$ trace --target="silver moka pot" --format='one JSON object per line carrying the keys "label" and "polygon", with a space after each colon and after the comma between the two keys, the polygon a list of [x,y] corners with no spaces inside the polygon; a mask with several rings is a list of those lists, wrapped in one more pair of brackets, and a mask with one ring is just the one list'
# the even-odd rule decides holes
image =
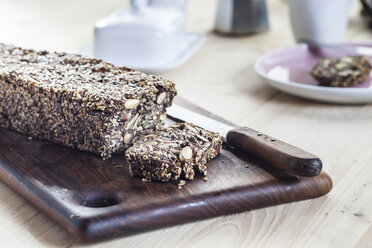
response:
{"label": "silver moka pot", "polygon": [[269,24],[266,4],[266,0],[218,0],[217,14],[216,18],[215,29],[218,32],[226,34],[238,34],[236,35],[248,34],[256,32],[264,31],[269,29]]}

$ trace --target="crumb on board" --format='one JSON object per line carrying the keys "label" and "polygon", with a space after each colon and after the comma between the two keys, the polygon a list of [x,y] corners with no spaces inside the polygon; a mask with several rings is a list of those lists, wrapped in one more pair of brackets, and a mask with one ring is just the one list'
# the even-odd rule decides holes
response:
{"label": "crumb on board", "polygon": [[186,185],[186,181],[184,180],[180,180],[177,186],[178,189],[182,189],[183,186]]}
{"label": "crumb on board", "polygon": [[180,180],[178,184],[178,188],[182,188],[186,183],[186,181],[184,180]]}

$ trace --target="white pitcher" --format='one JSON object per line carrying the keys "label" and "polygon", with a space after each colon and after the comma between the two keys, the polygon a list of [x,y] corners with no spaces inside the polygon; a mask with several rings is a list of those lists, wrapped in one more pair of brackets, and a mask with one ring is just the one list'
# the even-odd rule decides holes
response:
{"label": "white pitcher", "polygon": [[93,49],[95,56],[118,65],[125,63],[135,68],[142,68],[148,65],[145,63],[160,64],[168,62],[186,46],[185,7],[185,0],[171,0],[173,4],[166,0],[131,0],[131,8],[119,10],[103,18],[96,23],[95,28],[95,36]]}

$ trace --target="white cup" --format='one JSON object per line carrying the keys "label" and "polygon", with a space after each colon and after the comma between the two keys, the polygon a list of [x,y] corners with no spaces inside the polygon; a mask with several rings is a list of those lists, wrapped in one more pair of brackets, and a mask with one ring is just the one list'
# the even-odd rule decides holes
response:
{"label": "white cup", "polygon": [[353,0],[289,0],[290,14],[290,19],[293,33],[297,42],[329,43],[336,43],[342,41],[348,22],[348,14],[352,4]]}

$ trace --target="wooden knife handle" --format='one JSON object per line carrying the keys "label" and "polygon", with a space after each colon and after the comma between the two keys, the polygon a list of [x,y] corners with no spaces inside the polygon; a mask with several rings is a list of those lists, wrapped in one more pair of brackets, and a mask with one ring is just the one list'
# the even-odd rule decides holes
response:
{"label": "wooden knife handle", "polygon": [[254,130],[246,127],[239,127],[228,132],[226,139],[228,144],[240,150],[251,153],[292,175],[306,177],[313,177],[318,175],[321,171],[322,167],[322,163],[320,159],[314,155],[302,150],[301,149]]}

